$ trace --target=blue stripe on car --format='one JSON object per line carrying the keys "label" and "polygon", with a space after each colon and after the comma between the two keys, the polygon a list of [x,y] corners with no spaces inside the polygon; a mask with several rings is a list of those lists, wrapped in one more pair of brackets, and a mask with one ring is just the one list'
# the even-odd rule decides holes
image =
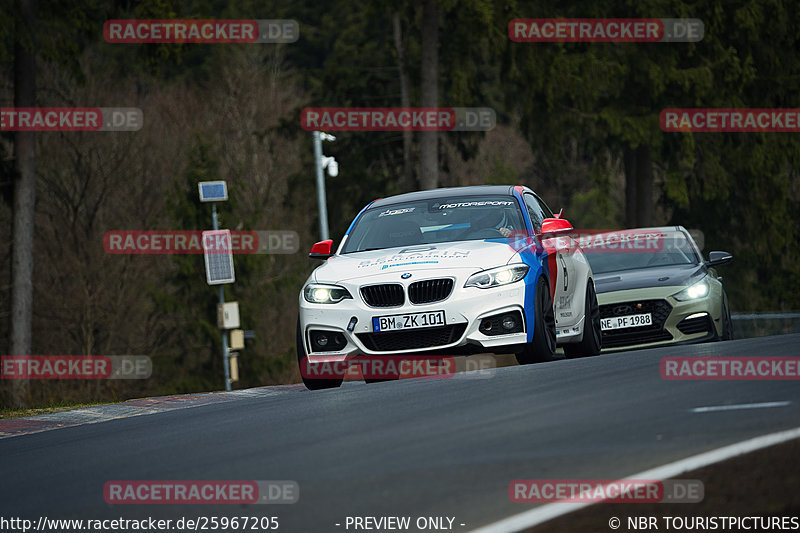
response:
{"label": "blue stripe on car", "polygon": [[[518,252],[522,262],[527,264],[530,268],[524,280],[525,285],[524,304],[523,302],[528,344],[533,341],[535,318],[536,291],[538,284],[538,279],[544,274],[549,291],[549,279],[550,275],[546,252],[538,239],[533,244]],[[512,193],[520,205],[528,234],[533,235],[533,226],[522,195],[518,190],[514,189]]]}
{"label": "blue stripe on car", "polygon": [[363,213],[376,201],[374,200],[368,204],[363,208],[359,212],[353,220],[347,230],[345,234],[346,237],[351,231],[355,224],[363,214]]}

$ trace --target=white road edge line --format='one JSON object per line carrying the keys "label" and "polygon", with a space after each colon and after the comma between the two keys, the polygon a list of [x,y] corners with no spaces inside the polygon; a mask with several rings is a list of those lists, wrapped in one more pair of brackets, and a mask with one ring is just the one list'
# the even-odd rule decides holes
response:
{"label": "white road edge line", "polygon": [[699,407],[691,409],[690,412],[699,413],[723,411],[739,410],[765,408],[782,407],[792,404],[788,401],[777,401],[773,402],[769,402],[745,404],[711,406]]}
{"label": "white road edge line", "polygon": [[[624,479],[640,479],[663,480],[674,477],[682,473],[698,469],[741,455],[798,438],[800,438],[800,427],[793,429],[765,435],[739,442],[683,459],[642,472],[630,475]],[[594,504],[595,503],[555,503],[547,504],[501,520],[474,530],[471,533],[500,533],[515,532],[539,525],[550,520]]]}

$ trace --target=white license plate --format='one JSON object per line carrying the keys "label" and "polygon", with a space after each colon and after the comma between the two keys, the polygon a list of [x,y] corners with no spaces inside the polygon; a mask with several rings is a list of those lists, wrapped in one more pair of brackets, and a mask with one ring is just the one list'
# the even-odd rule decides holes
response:
{"label": "white license plate", "polygon": [[652,325],[652,317],[651,313],[646,313],[644,314],[640,314],[623,316],[604,319],[601,320],[601,330],[609,330],[645,326]]}
{"label": "white license plate", "polygon": [[446,325],[444,310],[428,312],[394,315],[373,317],[373,332],[391,331],[396,330],[416,329]]}

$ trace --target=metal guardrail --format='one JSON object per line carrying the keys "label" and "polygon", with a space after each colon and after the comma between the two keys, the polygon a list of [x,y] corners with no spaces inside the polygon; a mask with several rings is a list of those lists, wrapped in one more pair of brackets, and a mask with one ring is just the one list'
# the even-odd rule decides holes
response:
{"label": "metal guardrail", "polygon": [[800,333],[800,312],[763,312],[759,313],[732,313],[731,317],[734,322],[734,328],[735,338],[745,338],[794,333]]}

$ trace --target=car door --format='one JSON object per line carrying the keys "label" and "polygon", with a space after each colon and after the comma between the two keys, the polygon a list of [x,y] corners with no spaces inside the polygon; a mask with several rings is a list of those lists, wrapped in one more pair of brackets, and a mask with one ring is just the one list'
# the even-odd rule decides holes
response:
{"label": "car door", "polygon": [[[575,307],[583,300],[576,301],[574,289],[578,286],[574,255],[576,244],[570,236],[562,236],[557,238],[545,239],[545,246],[553,252],[550,266],[551,274],[555,273],[555,283],[551,278],[551,288],[553,299],[556,324],[557,329],[571,326],[575,323],[581,310]],[[546,218],[554,218],[553,212],[537,195],[528,193],[526,197],[526,203],[534,228],[538,233],[541,229],[541,222]]]}

